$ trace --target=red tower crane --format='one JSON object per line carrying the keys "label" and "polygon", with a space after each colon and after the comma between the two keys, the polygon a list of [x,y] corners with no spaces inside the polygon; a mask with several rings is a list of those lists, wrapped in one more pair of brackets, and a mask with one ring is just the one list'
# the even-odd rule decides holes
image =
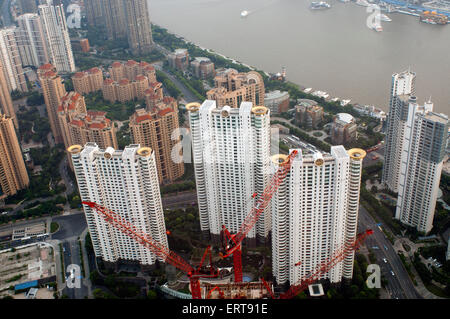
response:
{"label": "red tower crane", "polygon": [[[225,252],[220,254],[223,259],[233,255],[233,259],[235,276],[235,282],[243,282],[242,267],[242,255],[241,246],[242,242],[250,231],[255,225],[260,216],[270,202],[274,193],[277,191],[279,186],[290,170],[292,163],[292,161],[298,153],[298,150],[293,150],[289,155],[284,162],[279,164],[279,168],[272,178],[270,182],[266,187],[262,195],[258,197],[250,212],[246,217],[238,233],[231,235],[230,233],[224,225],[222,227],[223,237],[226,241],[224,248]],[[257,194],[253,194],[252,198],[255,198]]]}
{"label": "red tower crane", "polygon": [[[333,255],[321,263],[317,265],[317,266],[313,273],[300,279],[298,282],[290,287],[289,290],[279,296],[279,299],[290,299],[294,297],[306,289],[310,285],[317,281],[320,277],[328,272],[335,266],[342,261],[347,257],[355,250],[357,250],[362,243],[369,235],[373,234],[373,230],[369,229],[359,234],[358,234],[353,242],[345,245],[334,252]],[[262,280],[267,289],[271,293],[272,298],[275,298],[268,284],[267,284],[263,278]]]}
{"label": "red tower crane", "polygon": [[[195,268],[190,265],[181,257],[148,235],[141,232],[134,226],[125,220],[116,213],[93,202],[84,202],[82,203],[90,207],[100,215],[110,224],[120,231],[151,251],[166,262],[174,266],[180,270],[186,273],[190,281],[192,297],[194,299],[201,299],[201,290],[199,280],[201,278],[214,278],[218,276],[216,269],[212,265],[211,248],[209,245],[206,249],[199,266]],[[210,266],[203,266],[203,262],[204,262],[209,252]]]}

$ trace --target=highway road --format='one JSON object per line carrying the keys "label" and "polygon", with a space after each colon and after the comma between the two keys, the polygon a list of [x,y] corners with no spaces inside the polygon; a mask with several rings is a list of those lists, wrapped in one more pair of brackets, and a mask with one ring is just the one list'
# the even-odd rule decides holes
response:
{"label": "highway road", "polygon": [[[365,240],[366,246],[372,250],[377,258],[377,264],[380,266],[382,273],[387,280],[387,286],[386,288],[392,299],[423,299],[417,292],[400,258],[389,241],[381,230],[377,226],[377,224],[363,206],[360,206],[358,225],[360,232],[370,228],[375,232]],[[383,259],[386,259],[386,264]]]}
{"label": "highway road", "polygon": [[[84,284],[81,270],[81,264],[80,247],[77,239],[74,239],[63,242],[64,266],[66,271],[65,275],[66,277],[66,286],[63,291],[63,294],[65,294],[71,299],[82,299],[86,296],[88,296],[88,287]],[[71,288],[67,287],[67,282],[71,281],[75,282],[76,278],[67,271],[67,267],[72,264],[80,266],[80,275],[79,282],[80,284],[79,288],[75,286]]]}

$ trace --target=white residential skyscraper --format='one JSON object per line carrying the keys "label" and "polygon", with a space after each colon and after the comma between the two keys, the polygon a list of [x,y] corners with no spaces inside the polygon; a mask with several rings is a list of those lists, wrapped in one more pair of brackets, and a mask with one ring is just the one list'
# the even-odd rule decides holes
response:
{"label": "white residential skyscraper", "polygon": [[18,90],[23,92],[27,92],[28,90],[26,79],[22,66],[18,43],[17,42],[18,29],[15,27],[9,27],[7,28],[0,29],[0,57],[3,67],[4,72],[7,82],[9,91]]}
{"label": "white residential skyscraper", "polygon": [[[357,234],[357,224],[359,208],[359,195],[361,180],[362,161],[366,154],[362,149],[352,149],[347,152],[343,146],[332,146],[330,154],[318,153],[303,155],[301,149],[292,163],[291,170],[280,186],[277,193],[272,197],[272,264],[273,274],[279,284],[285,284],[288,280],[292,284],[316,270],[318,265],[334,254],[337,250],[354,241]],[[344,278],[352,279],[353,270],[354,252],[320,278],[329,279],[331,283],[338,283]],[[274,155],[272,159],[272,164],[276,170],[280,164],[286,160],[286,155]]]}
{"label": "white residential skyscraper", "polygon": [[[99,148],[95,143],[87,143],[84,147],[75,145],[68,148],[72,161],[82,201],[91,201],[103,206],[116,213],[143,233],[149,235],[164,246],[168,247],[167,238],[154,153],[150,148],[137,145],[129,145],[122,151],[109,147],[104,150]],[[96,257],[101,257],[105,262],[115,263],[121,261],[137,261],[143,266],[152,266],[156,260],[156,255],[146,248],[108,223],[88,206],[84,205],[84,210]]]}
{"label": "white residential skyscraper", "polygon": [[390,106],[387,123],[385,149],[384,164],[383,168],[382,181],[391,191],[398,193],[398,189],[400,172],[400,166],[406,122],[408,110],[398,103],[398,96],[409,94],[414,95],[415,89],[415,80],[416,74],[409,71],[405,71],[401,73],[393,74],[392,79],[390,102]]}
{"label": "white residential skyscraper", "polygon": [[40,17],[36,14],[28,13],[18,17],[17,20],[19,26],[18,31],[19,41],[19,48],[22,61],[22,65],[27,66],[31,65],[38,68],[40,66],[49,62],[49,55],[48,57],[46,42]]}
{"label": "white residential skyscraper", "polygon": [[428,233],[432,228],[433,220],[439,187],[448,133],[449,124],[447,115],[432,112],[434,106],[430,101],[421,106],[417,104],[416,97],[408,95],[398,96],[398,106],[405,110],[406,123],[402,151],[396,217],[404,224],[414,227],[421,232]]}
{"label": "white residential skyscraper", "polygon": [[[249,102],[243,102],[238,109],[227,106],[217,107],[215,101],[207,100],[201,106],[197,103],[186,105],[189,113],[193,155],[201,227],[201,231],[209,231],[213,239],[218,237],[224,224],[232,234],[238,232],[245,218],[250,212],[253,205],[252,196],[255,192],[261,195],[269,181],[270,157],[270,110],[261,106],[254,106]],[[247,238],[266,237],[270,229],[270,209],[268,206],[265,211],[260,217],[254,229],[248,234]]]}
{"label": "white residential skyscraper", "polygon": [[46,4],[38,6],[39,13],[44,31],[45,38],[46,38],[48,54],[51,62],[56,68],[58,73],[70,73],[75,72],[75,65],[65,16],[63,4],[62,3],[57,5]]}

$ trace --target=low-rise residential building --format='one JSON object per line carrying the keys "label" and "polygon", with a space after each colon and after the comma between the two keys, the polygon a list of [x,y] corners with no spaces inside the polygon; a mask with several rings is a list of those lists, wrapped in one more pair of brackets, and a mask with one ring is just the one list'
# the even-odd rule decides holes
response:
{"label": "low-rise residential building", "polygon": [[170,67],[183,71],[187,70],[189,66],[189,53],[187,49],[176,49],[176,50],[168,55],[168,62]]}
{"label": "low-rise residential building", "polygon": [[257,106],[264,106],[265,91],[264,82],[262,75],[255,71],[251,71],[247,73],[240,73],[234,69],[218,69],[214,79],[215,87],[207,92],[207,100],[215,100],[217,107],[228,106],[234,108],[238,108],[242,102],[250,102]]}
{"label": "low-rise residential building", "polygon": [[324,112],[323,107],[318,105],[316,101],[307,99],[299,99],[297,104],[295,108],[296,112],[295,120],[298,125],[304,126],[308,128],[317,129],[319,125],[324,119]]}
{"label": "low-rise residential building", "polygon": [[289,107],[290,97],[288,92],[286,91],[282,91],[277,90],[266,93],[264,99],[264,106],[268,107],[270,109],[272,114],[275,113],[283,113],[288,111]]}
{"label": "low-rise residential building", "polygon": [[336,145],[340,145],[349,143],[357,139],[357,125],[355,120],[353,116],[347,113],[338,113],[334,118],[334,120],[331,126],[331,130],[330,132],[332,144]]}
{"label": "low-rise residential building", "polygon": [[215,66],[213,62],[208,58],[204,57],[196,57],[191,63],[191,64],[194,74],[197,78],[206,79],[215,75]]}
{"label": "low-rise residential building", "polygon": [[86,94],[97,91],[102,89],[103,81],[103,72],[98,68],[97,67],[81,72],[77,72],[72,78],[73,86],[75,91],[81,94]]}

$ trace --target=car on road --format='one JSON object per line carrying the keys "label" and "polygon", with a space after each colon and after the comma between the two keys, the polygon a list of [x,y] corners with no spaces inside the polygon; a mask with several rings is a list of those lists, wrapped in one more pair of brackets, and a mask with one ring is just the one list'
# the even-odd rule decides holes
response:
{"label": "car on road", "polygon": [[377,246],[373,246],[372,249],[379,249],[379,247]]}
{"label": "car on road", "polygon": [[383,258],[384,263],[387,263],[387,259],[385,258]]}
{"label": "car on road", "polygon": [[395,276],[395,274],[392,270],[390,271],[392,276]]}
{"label": "car on road", "polygon": [[384,246],[385,250],[388,250],[388,248],[385,244]]}

